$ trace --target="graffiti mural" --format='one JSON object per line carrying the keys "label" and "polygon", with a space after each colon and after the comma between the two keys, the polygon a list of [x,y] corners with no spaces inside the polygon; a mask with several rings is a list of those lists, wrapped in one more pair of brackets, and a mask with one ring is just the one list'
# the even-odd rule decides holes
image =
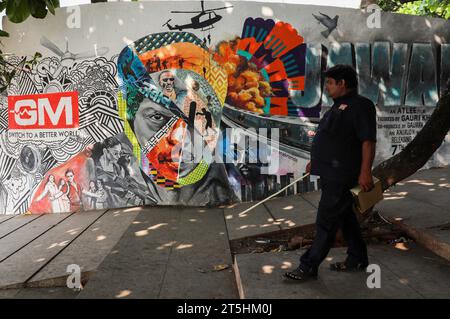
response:
{"label": "graffiti mural", "polygon": [[[352,64],[358,72],[358,91],[376,104],[378,132],[377,163],[397,153],[413,139],[434,110],[445,81],[450,77],[450,21],[431,19],[382,13],[382,28],[371,29],[366,22],[368,14],[358,10],[276,3],[238,2],[231,4],[191,1],[177,2],[177,11],[164,1],[153,1],[151,5],[135,3],[106,3],[80,6],[81,17],[94,22],[73,31],[65,22],[71,14],[60,8],[52,21],[42,24],[30,19],[19,25],[6,23],[5,28],[12,36],[4,41],[5,51],[14,53],[7,60],[18,70],[6,93],[0,97],[0,214],[35,214],[72,212],[142,205],[177,205],[208,206],[263,199],[303,174],[318,121],[332,103],[323,88],[323,70],[338,63]],[[450,135],[425,167],[448,165],[450,161]],[[284,195],[316,189],[321,181],[313,177],[290,187]],[[30,69],[25,68],[25,57],[41,51],[43,57]],[[33,36],[24,30],[34,30]]]}
{"label": "graffiti mural", "polygon": [[[68,45],[65,53],[44,36],[41,40],[41,45],[55,53],[60,57],[45,57],[30,71],[23,68],[24,60],[15,56],[11,61],[19,70],[8,89],[8,99],[2,106],[2,122],[0,122],[1,155],[0,162],[2,169],[0,180],[3,190],[2,201],[6,203],[5,213],[21,214],[29,211],[32,196],[39,184],[49,181],[43,177],[54,167],[65,163],[92,144],[123,132],[123,121],[118,114],[116,67],[115,58],[107,59],[103,57],[89,58],[96,53],[88,52],[80,54],[73,54],[68,51]],[[30,108],[24,107],[20,114],[10,114],[18,104],[33,100],[39,110],[35,116],[40,116],[41,111],[50,111],[50,115],[61,117],[65,111],[58,115],[58,108],[69,109],[54,97],[60,93],[75,93],[77,101],[69,112],[70,116],[76,113],[76,128],[61,127],[61,118],[55,126],[48,114],[39,119],[39,125],[18,126],[14,119],[32,118]],[[54,189],[51,182],[46,190]],[[108,52],[105,47],[100,52]],[[52,202],[52,206],[56,206],[56,202]],[[31,97],[27,101],[24,97]],[[40,105],[46,102],[50,104]]]}
{"label": "graffiti mural", "polygon": [[89,146],[84,150],[61,165],[48,171],[34,193],[29,211],[33,213],[43,213],[50,212],[57,213],[99,209],[113,207],[125,207],[156,203],[151,195],[140,171],[139,166],[132,153],[132,146],[123,132],[118,135],[106,138],[103,142],[99,142]]}

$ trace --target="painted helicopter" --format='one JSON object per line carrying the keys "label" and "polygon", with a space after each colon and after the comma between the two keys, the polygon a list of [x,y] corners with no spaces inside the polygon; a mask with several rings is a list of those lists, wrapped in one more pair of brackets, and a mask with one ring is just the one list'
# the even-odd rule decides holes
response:
{"label": "painted helicopter", "polygon": [[191,18],[191,23],[182,25],[170,25],[169,23],[173,19],[169,19],[163,26],[167,26],[171,30],[177,30],[181,31],[185,29],[201,29],[201,31],[206,31],[214,28],[214,24],[222,19],[222,16],[216,14],[215,10],[222,10],[230,8],[233,8],[233,6],[219,7],[221,8],[205,9],[204,6],[204,1],[201,1],[201,11],[171,11],[171,13],[199,13]]}

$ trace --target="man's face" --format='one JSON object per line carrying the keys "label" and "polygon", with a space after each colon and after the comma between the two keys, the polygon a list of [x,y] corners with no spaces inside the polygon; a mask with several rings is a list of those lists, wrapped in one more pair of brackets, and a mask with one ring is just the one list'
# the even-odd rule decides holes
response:
{"label": "man's face", "polygon": [[163,90],[163,92],[165,95],[170,94],[174,91],[174,83],[175,79],[173,73],[169,71],[170,72],[165,72],[161,73],[160,77],[159,82],[160,85]]}
{"label": "man's face", "polygon": [[194,165],[181,165],[182,159],[181,157],[184,145],[187,142],[186,137],[186,124],[182,119],[178,119],[169,127],[165,127],[165,124],[174,117],[173,113],[167,109],[147,99],[145,99],[140,106],[136,114],[134,122],[134,128],[135,134],[142,149],[146,149],[147,142],[155,135],[161,135],[160,139],[154,147],[149,150],[145,155],[159,174],[170,180],[176,181],[180,176],[184,176],[193,169]]}
{"label": "man's face", "polygon": [[329,96],[333,99],[343,95],[346,91],[345,82],[344,80],[337,81],[333,78],[327,77],[326,80],[325,84],[326,92],[327,90]]}
{"label": "man's face", "polygon": [[134,121],[134,126],[135,134],[141,147],[144,148],[148,140],[156,134],[174,115],[171,111],[164,107],[146,98],[145,98],[143,102],[141,103],[137,112],[136,113]]}

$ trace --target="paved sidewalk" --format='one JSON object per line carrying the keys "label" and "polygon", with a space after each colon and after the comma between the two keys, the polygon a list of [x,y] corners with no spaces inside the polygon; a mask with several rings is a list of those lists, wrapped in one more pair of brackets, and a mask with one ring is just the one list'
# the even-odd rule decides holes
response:
{"label": "paved sidewalk", "polygon": [[232,263],[227,232],[222,209],[174,208],[158,208],[143,209],[110,254],[98,269],[83,291],[79,294],[78,298],[238,298],[237,291],[232,270]]}
{"label": "paved sidewalk", "polygon": [[0,288],[18,289],[25,287],[53,287],[61,286],[65,287],[68,274],[66,271],[69,264],[80,264],[84,279],[88,278],[89,274],[99,266],[102,261],[109,253],[133,220],[137,213],[135,209],[102,211],[69,214],[27,215],[21,215],[0,221],[0,252]]}
{"label": "paved sidewalk", "polygon": [[414,175],[391,188],[384,194],[385,199],[376,206],[382,216],[399,226],[404,230],[419,243],[445,259],[450,260],[450,167],[438,168],[419,171]]}
{"label": "paved sidewalk", "polygon": [[228,206],[224,209],[224,213],[227,225],[230,240],[268,233],[275,231],[310,225],[315,223],[315,218],[320,197],[320,192],[309,192],[311,193],[299,194],[287,197],[276,197],[262,204],[248,212],[244,213],[245,210],[256,204],[256,202],[248,203],[241,203]]}
{"label": "paved sidewalk", "polygon": [[240,287],[240,298],[263,299],[267,298],[282,299],[365,298],[413,298],[417,299],[428,298],[450,298],[450,263],[443,259],[416,245],[412,244],[405,250],[397,249],[389,245],[379,245],[369,246],[368,250],[370,262],[380,266],[381,281],[381,288],[370,289],[367,285],[367,279],[370,274],[365,272],[351,273],[337,273],[329,270],[329,263],[344,260],[346,248],[334,248],[319,269],[319,279],[303,283],[287,280],[282,277],[284,273],[297,267],[302,250],[291,252],[252,254],[236,255],[237,280]]}
{"label": "paved sidewalk", "polygon": [[[286,230],[295,231],[299,228],[310,228],[314,224],[320,191],[286,197],[276,197],[246,214],[241,213],[255,203],[244,203],[218,208],[143,207],[72,214],[53,214],[38,216],[0,216],[0,298],[222,298],[239,298],[236,275],[233,271],[229,242]],[[423,252],[418,246],[408,253],[398,256],[378,247],[371,246],[372,253],[389,267],[389,263],[398,264],[399,269],[416,264],[425,270],[429,268],[437,282],[450,282],[447,271],[435,271],[432,263],[423,263],[423,259],[443,263],[433,252],[450,261],[450,232],[450,167],[420,171],[407,180],[390,189],[385,195],[386,199],[376,207],[382,216],[401,227],[420,244],[430,250],[430,255],[420,257]],[[71,264],[81,265],[83,282],[88,282],[82,292],[74,292],[65,287],[67,278],[66,268]],[[243,263],[254,261],[256,265],[272,258],[265,254],[237,255],[238,270],[243,269]],[[385,292],[385,296],[394,296],[398,285],[389,286],[390,292]],[[414,288],[402,290],[406,297],[414,296]],[[264,279],[252,276],[248,287]],[[296,262],[297,257],[289,252],[288,257]],[[436,291],[446,291],[444,287],[437,285]],[[431,292],[423,293],[424,297],[432,296]],[[325,292],[321,297],[333,297]],[[391,269],[394,274],[401,274]]]}

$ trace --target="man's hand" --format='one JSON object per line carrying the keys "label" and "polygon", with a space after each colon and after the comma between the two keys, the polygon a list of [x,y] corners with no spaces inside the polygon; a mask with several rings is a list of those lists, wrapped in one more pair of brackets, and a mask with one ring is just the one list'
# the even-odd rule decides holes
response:
{"label": "man's hand", "polygon": [[305,170],[307,174],[310,173],[311,167],[311,162],[309,161],[306,166]]}
{"label": "man's hand", "polygon": [[375,142],[367,140],[362,143],[362,160],[358,182],[364,192],[370,191],[374,187],[372,175],[371,170],[372,165],[375,154]]}
{"label": "man's hand", "polygon": [[370,171],[362,171],[359,176],[358,182],[361,188],[364,192],[368,192],[369,191],[374,187],[373,179],[372,175]]}

